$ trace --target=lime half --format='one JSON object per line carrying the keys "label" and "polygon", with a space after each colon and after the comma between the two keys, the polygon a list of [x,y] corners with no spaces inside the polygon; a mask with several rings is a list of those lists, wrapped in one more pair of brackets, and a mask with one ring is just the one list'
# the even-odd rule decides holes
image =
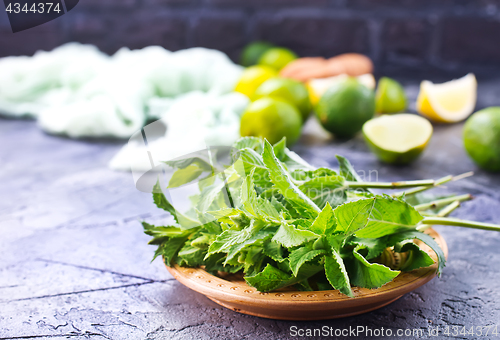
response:
{"label": "lime half", "polygon": [[432,135],[433,131],[432,126],[428,120],[419,116],[411,114],[397,114],[395,115],[384,115],[366,122],[363,127],[363,134],[368,145],[372,151],[381,161],[392,164],[406,164],[414,160],[420,155],[427,145]]}

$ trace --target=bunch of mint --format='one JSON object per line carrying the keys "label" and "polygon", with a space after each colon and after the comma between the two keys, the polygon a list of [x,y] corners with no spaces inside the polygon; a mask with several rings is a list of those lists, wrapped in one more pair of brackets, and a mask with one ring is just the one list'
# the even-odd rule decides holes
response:
{"label": "bunch of mint", "polygon": [[[446,263],[444,253],[432,237],[423,232],[430,224],[447,224],[474,227],[487,224],[443,218],[443,214],[436,217],[435,209],[448,204],[444,209],[448,213],[458,206],[458,201],[468,199],[470,195],[449,197],[433,202],[412,206],[404,193],[393,195],[377,195],[367,188],[414,188],[408,191],[414,201],[416,193],[446,181],[417,181],[390,183],[362,182],[347,159],[337,156],[340,166],[339,172],[325,168],[315,169],[293,152],[287,149],[285,140],[273,145],[254,137],[245,137],[235,143],[232,164],[217,172],[208,160],[198,158],[174,164],[177,168],[169,183],[169,187],[176,187],[189,183],[198,183],[200,193],[191,197],[191,208],[186,213],[179,213],[166,198],[158,181],[153,194],[155,205],[173,215],[178,224],[171,226],[154,226],[143,222],[145,233],[153,237],[150,243],[158,246],[154,257],[162,255],[167,266],[202,267],[210,273],[226,272],[233,273],[242,272],[247,283],[263,293],[290,286],[295,289],[308,291],[337,289],[345,295],[353,296],[351,287],[378,288],[391,281],[402,271],[409,271],[434,264],[434,260],[413,241],[417,239],[429,246],[438,256],[438,275]],[[388,250],[392,253],[404,254],[404,261],[395,266],[382,255]],[[200,180],[208,168],[210,175]]]}

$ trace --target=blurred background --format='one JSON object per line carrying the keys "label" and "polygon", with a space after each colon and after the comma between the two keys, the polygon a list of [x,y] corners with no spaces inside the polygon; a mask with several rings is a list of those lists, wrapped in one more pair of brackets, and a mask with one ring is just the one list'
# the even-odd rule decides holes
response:
{"label": "blurred background", "polygon": [[460,70],[479,72],[497,68],[500,57],[500,45],[497,40],[500,29],[499,0],[351,0],[251,0],[81,0],[75,9],[60,18],[36,28],[12,34],[6,13],[0,10],[0,56],[19,55],[31,55],[39,49],[48,50],[70,41],[94,44],[105,52],[111,54],[124,46],[135,49],[151,45],[159,45],[173,51],[195,46],[217,49],[227,53],[235,62],[244,45],[256,39],[267,40],[278,45],[290,48],[301,56],[322,56],[327,57],[346,52],[356,52],[368,55],[374,61],[377,73],[393,71],[413,72],[426,71],[463,74]]}

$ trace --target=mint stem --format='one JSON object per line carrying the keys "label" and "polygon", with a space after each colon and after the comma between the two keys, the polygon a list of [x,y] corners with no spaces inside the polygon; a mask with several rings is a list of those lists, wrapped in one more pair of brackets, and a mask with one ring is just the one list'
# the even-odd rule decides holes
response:
{"label": "mint stem", "polygon": [[389,182],[360,182],[346,181],[345,184],[350,188],[370,188],[389,189],[410,188],[424,186],[431,186],[431,187],[435,185],[436,181],[431,179],[429,180],[417,180],[411,181]]}
{"label": "mint stem", "polygon": [[[421,216],[440,217],[444,217],[448,216],[452,212],[460,206],[460,201],[454,201],[454,202],[448,205],[439,211],[439,213],[435,215],[433,214],[425,214],[424,212],[420,212]],[[421,224],[421,225],[417,227],[417,230],[422,232],[423,231],[432,227],[432,225],[425,224]]]}
{"label": "mint stem", "polygon": [[[442,217],[425,217],[421,222],[422,225],[445,225],[463,227],[485,230],[496,231],[500,231],[500,225],[471,221],[454,218]],[[416,228],[420,231],[425,228]]]}
{"label": "mint stem", "polygon": [[454,202],[448,205],[441,210],[439,212],[436,216],[437,217],[445,217],[452,213],[453,211],[459,207],[460,207],[460,201],[454,201]]}
{"label": "mint stem", "polygon": [[392,194],[391,196],[394,197],[401,197],[404,195],[406,196],[414,194],[425,191],[448,182],[452,180],[454,177],[450,175],[449,175],[435,181],[434,185],[430,186],[421,186],[413,188],[409,190],[404,191]]}
{"label": "mint stem", "polygon": [[464,194],[466,195],[455,196],[442,199],[433,201],[431,202],[418,205],[415,205],[414,208],[419,211],[424,211],[426,210],[440,208],[445,206],[456,201],[460,202],[470,200],[473,198],[471,194]]}

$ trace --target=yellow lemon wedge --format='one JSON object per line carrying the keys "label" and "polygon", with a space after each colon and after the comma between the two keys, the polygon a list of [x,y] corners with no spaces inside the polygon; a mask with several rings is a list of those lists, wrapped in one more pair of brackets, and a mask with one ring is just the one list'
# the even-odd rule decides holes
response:
{"label": "yellow lemon wedge", "polygon": [[414,160],[420,155],[427,145],[433,133],[433,128],[430,122],[426,119],[417,115],[402,113],[404,114],[385,115],[372,119],[365,123],[362,130],[365,139],[370,149],[381,161],[392,164],[406,164]]}
{"label": "yellow lemon wedge", "polygon": [[[308,89],[311,102],[314,107],[319,101],[321,97],[329,88],[338,83],[344,81],[350,77],[346,74],[341,74],[336,76],[324,78],[318,78],[309,80],[306,84],[307,89]],[[361,84],[373,90],[376,85],[375,79],[372,74],[366,74],[355,77]]]}
{"label": "yellow lemon wedge", "polygon": [[461,121],[468,117],[474,110],[476,104],[477,92],[477,82],[474,74],[470,73],[461,78],[440,84],[435,84],[429,81],[422,81],[419,94],[417,99],[416,108],[419,113],[435,122],[444,123],[452,123]]}

